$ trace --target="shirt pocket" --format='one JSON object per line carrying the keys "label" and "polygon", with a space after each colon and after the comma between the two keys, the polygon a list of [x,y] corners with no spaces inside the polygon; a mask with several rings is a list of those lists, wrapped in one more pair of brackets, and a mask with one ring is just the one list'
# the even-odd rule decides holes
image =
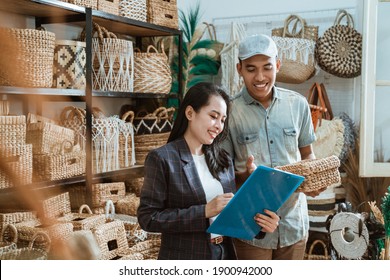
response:
{"label": "shirt pocket", "polygon": [[257,133],[245,133],[243,134],[242,134],[237,137],[237,141],[240,147],[240,152],[242,157],[245,158],[250,155],[254,155],[256,157],[260,152],[260,147],[259,134]]}
{"label": "shirt pocket", "polygon": [[298,148],[298,146],[297,133],[295,128],[285,128],[283,129],[284,133],[284,140],[287,151],[292,152],[296,152]]}

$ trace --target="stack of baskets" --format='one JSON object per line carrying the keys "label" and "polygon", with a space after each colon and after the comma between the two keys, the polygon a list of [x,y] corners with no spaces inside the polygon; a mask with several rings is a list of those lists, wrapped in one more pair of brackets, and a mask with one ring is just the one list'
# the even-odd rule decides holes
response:
{"label": "stack of baskets", "polygon": [[63,179],[83,174],[85,170],[86,154],[81,151],[79,146],[74,144],[74,131],[50,122],[29,123],[27,127],[27,133],[26,142],[32,144],[33,150],[33,164],[34,162],[33,176],[35,181],[56,180]]}
{"label": "stack of baskets", "polygon": [[[17,183],[23,185],[32,183],[33,164],[32,144],[26,144],[26,117],[22,115],[20,116],[0,116],[0,155],[2,167],[0,173],[0,189],[12,187]],[[8,171],[6,174],[4,170]]]}

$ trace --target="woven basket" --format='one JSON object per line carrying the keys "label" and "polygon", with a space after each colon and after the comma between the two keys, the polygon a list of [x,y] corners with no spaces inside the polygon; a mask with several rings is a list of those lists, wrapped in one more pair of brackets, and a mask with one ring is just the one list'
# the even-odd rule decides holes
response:
{"label": "woven basket", "polygon": [[106,205],[106,202],[109,200],[116,202],[124,198],[125,196],[126,191],[124,182],[115,182],[113,183],[109,183],[93,184],[92,187],[92,205],[93,207],[97,207]]}
{"label": "woven basket", "polygon": [[59,0],[61,1],[73,4],[84,7],[89,7],[96,10],[97,8],[97,0]]}
{"label": "woven basket", "polygon": [[137,196],[139,197],[141,194],[142,186],[143,188],[144,177],[141,177],[137,178],[133,178],[125,180],[126,190],[128,192],[133,193]]}
{"label": "woven basket", "polygon": [[59,88],[78,89],[85,89],[86,83],[86,50],[85,52],[86,43],[77,41],[67,40],[57,40],[56,43],[54,53],[53,76],[53,87]]}
{"label": "woven basket", "polygon": [[0,116],[0,146],[18,145],[25,144],[26,140],[26,116],[21,115],[19,116]]}
{"label": "woven basket", "polygon": [[[105,215],[101,214],[93,214],[91,209],[90,208],[87,204],[83,204],[80,208],[78,213],[69,213],[67,214],[63,217],[57,219],[58,222],[65,222],[65,223],[69,222],[73,224],[73,229],[74,231],[85,230],[89,230],[99,225],[104,224],[106,220]],[[84,211],[88,211],[85,214]]]}
{"label": "woven basket", "polygon": [[[318,32],[319,26],[307,25],[306,20],[299,16],[294,14],[292,14],[285,19],[285,23],[283,27],[277,28],[272,29],[272,36],[284,37],[293,38],[302,38],[311,40],[316,41],[318,38]],[[289,28],[291,23],[295,23],[294,24],[291,29]],[[300,29],[298,30],[299,25]]]}
{"label": "woven basket", "polygon": [[120,0],[119,5],[119,15],[125,17],[144,22],[148,21],[147,20],[147,0]]}
{"label": "woven basket", "polygon": [[[42,30],[26,29],[19,29],[13,28],[9,29],[5,29],[4,35],[7,38],[2,38],[2,40],[10,40],[15,42],[16,46],[11,46],[18,50],[14,58],[15,62],[8,65],[9,68],[16,67],[15,71],[6,69],[1,69],[0,78],[0,85],[10,86],[31,87],[44,87],[48,88],[52,86],[53,61],[54,57],[55,37],[54,33]],[[15,75],[10,74],[15,72]]]}
{"label": "woven basket", "polygon": [[340,161],[337,156],[332,156],[328,157],[319,159],[315,159],[303,160],[292,164],[280,166],[274,168],[303,176],[305,179],[302,184],[298,187],[297,191],[306,192],[310,192],[337,184],[341,183],[340,173],[338,169],[340,166]]}
{"label": "woven basket", "polygon": [[8,231],[4,231],[8,224],[14,224],[27,221],[35,220],[37,219],[35,213],[28,211],[19,211],[13,212],[15,211],[8,211],[10,212],[6,212],[0,213],[0,232],[3,233],[3,239],[13,238],[12,237],[7,235]]}
{"label": "woven basket", "polygon": [[43,217],[47,219],[56,219],[60,217],[63,217],[71,212],[69,193],[65,192],[48,198],[42,201]]}
{"label": "woven basket", "polygon": [[[2,238],[0,241],[0,255],[1,255],[10,251],[13,250],[17,249],[17,245],[18,235],[16,227],[12,224],[7,224],[1,232],[1,236]],[[11,235],[12,234],[12,239],[11,241],[7,241],[7,237]],[[11,232],[11,233],[7,233],[7,235],[6,236],[6,231],[9,227]]]}
{"label": "woven basket", "polygon": [[146,52],[142,52],[138,49],[134,49],[134,92],[145,93],[158,93],[167,94],[171,91],[172,81],[171,70],[169,64],[167,55],[165,54],[163,44],[161,47],[162,52],[159,52],[153,45],[149,45]]}
{"label": "woven basket", "polygon": [[178,15],[177,0],[171,0],[167,1],[165,0],[148,0],[148,4],[147,17],[148,22],[158,25],[165,26],[171,28],[178,29]]}
{"label": "woven basket", "polygon": [[[307,254],[305,253],[304,259],[309,260],[330,260],[330,256],[328,254],[328,250],[326,245],[324,241],[317,239],[312,243]],[[319,245],[323,252],[322,254],[315,254],[314,252],[316,247],[318,247]]]}
{"label": "woven basket", "polygon": [[116,15],[120,14],[119,13],[119,0],[97,0],[97,9],[101,11]]}
{"label": "woven basket", "polygon": [[169,139],[170,132],[165,132],[167,133],[159,133],[151,134],[137,135],[134,137],[136,161],[137,164],[144,164],[145,159],[148,153],[152,150],[162,146],[167,143],[168,137]]}
{"label": "woven basket", "polygon": [[[134,116],[134,112],[130,111],[123,115],[121,119],[124,122],[120,129],[119,142],[119,152],[118,150],[119,158],[119,164],[121,168],[124,168],[135,165],[135,160],[134,137],[134,128],[133,124]],[[126,118],[130,118],[130,121],[126,122]]]}
{"label": "woven basket", "polygon": [[33,237],[30,242],[27,248],[22,248],[14,250],[12,250],[6,253],[0,255],[0,259],[3,260],[46,260],[48,257],[48,252],[50,249],[50,245],[46,248],[46,251],[41,249],[33,248],[35,240],[40,237],[45,239],[47,244],[51,243],[50,237],[45,233],[43,232],[37,232]]}
{"label": "woven basket", "polygon": [[68,178],[75,176],[85,174],[86,158],[85,151],[81,151],[79,146],[75,146],[65,147],[65,144],[62,144],[60,152],[53,153],[47,154],[35,154],[33,158],[34,169],[33,170],[33,177],[34,181],[47,181],[58,180]]}
{"label": "woven basket", "polygon": [[161,240],[157,238],[157,239],[146,240],[138,243],[131,247],[129,251],[135,252],[133,253],[137,252],[142,254],[145,260],[148,259],[157,259],[161,244]]}
{"label": "woven basket", "polygon": [[140,204],[140,198],[138,197],[134,194],[126,194],[124,198],[121,199],[116,202],[116,209],[117,213],[122,214],[126,214],[132,216],[137,216],[137,210]]}
{"label": "woven basket", "polygon": [[17,180],[18,184],[24,185],[32,183],[33,165],[32,144],[28,144],[26,145],[19,145],[15,146],[1,147],[0,152],[0,157],[1,159],[9,169],[11,172],[11,174],[6,174],[0,171],[0,189],[12,187],[14,186],[13,180]]}
{"label": "woven basket", "polygon": [[[105,28],[93,22],[94,30],[94,38],[92,38],[92,48],[93,82],[93,89],[104,91],[116,91],[133,92],[134,70],[133,45],[132,41],[119,39],[117,37],[114,33],[110,32]],[[85,41],[85,28],[80,35],[80,40]]]}
{"label": "woven basket", "polygon": [[[134,126],[135,133],[136,135],[149,134],[163,133],[171,131],[173,126],[173,118],[175,110],[175,107],[167,108],[163,107],[159,107],[152,113],[143,112],[143,111],[138,112],[136,116],[131,120]],[[127,113],[126,112],[121,119],[128,120]]]}
{"label": "woven basket", "polygon": [[53,153],[58,150],[58,146],[61,146],[64,141],[68,141],[72,146],[74,141],[75,136],[73,130],[52,123],[42,122],[36,123],[29,123],[27,126],[26,143],[32,144],[33,148],[33,154],[48,154]]}

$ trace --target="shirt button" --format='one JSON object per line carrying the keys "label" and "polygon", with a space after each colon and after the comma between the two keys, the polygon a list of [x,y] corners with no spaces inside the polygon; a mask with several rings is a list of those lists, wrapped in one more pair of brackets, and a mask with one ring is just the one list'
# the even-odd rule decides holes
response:
{"label": "shirt button", "polygon": [[273,144],[273,140],[270,140],[270,144]]}
{"label": "shirt button", "polygon": [[249,140],[249,137],[244,138],[247,140]]}

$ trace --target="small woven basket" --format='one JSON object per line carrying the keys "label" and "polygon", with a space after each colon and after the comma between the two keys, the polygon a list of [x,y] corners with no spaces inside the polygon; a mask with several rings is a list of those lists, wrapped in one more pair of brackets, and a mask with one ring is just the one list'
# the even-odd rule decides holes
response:
{"label": "small woven basket", "polygon": [[146,52],[142,52],[138,49],[134,49],[134,92],[143,93],[158,93],[167,94],[170,92],[172,84],[172,77],[167,55],[165,54],[163,45],[162,44],[160,53],[153,45],[149,45]]}
{"label": "small woven basket", "polygon": [[164,0],[148,0],[148,5],[147,16],[148,22],[158,25],[165,26],[171,28],[178,29],[178,15],[177,0],[171,0],[168,1]]}
{"label": "small woven basket", "polygon": [[[29,243],[28,247],[12,250],[6,253],[0,255],[0,259],[3,260],[47,260],[51,242],[50,238],[46,233],[42,232],[37,232],[33,237]],[[46,244],[48,244],[48,245],[45,250],[34,248],[33,249],[35,240],[40,237],[46,240]]]}
{"label": "small woven basket", "polygon": [[25,144],[26,140],[26,115],[21,115],[19,116],[0,116],[0,146],[17,145]]}
{"label": "small woven basket", "polygon": [[302,184],[298,187],[297,191],[306,192],[310,192],[337,184],[339,184],[341,181],[340,173],[338,169],[340,166],[340,161],[338,157],[333,155],[329,157],[318,159],[303,160],[292,164],[280,166],[274,168],[285,171],[305,177],[305,179]]}
{"label": "small woven basket", "polygon": [[[330,260],[330,256],[328,254],[328,250],[326,245],[325,242],[319,239],[317,239],[312,243],[307,254],[305,253],[304,259],[309,260]],[[322,250],[323,253],[321,254],[315,254],[316,247],[317,247],[320,246]]]}
{"label": "small woven basket", "polygon": [[116,202],[124,198],[125,196],[126,191],[124,182],[114,182],[112,183],[107,183],[93,184],[92,187],[92,206],[95,207],[104,206],[108,200],[110,200],[114,202]]}
{"label": "small woven basket", "polygon": [[144,22],[148,21],[147,20],[147,0],[120,0],[119,5],[119,15],[125,17]]}
{"label": "small woven basket", "polygon": [[137,216],[137,210],[140,204],[140,198],[135,195],[136,194],[130,193],[125,195],[125,197],[117,201],[116,206],[117,213],[130,215],[131,216]]}
{"label": "small woven basket", "polygon": [[101,11],[116,15],[120,14],[119,13],[119,0],[97,0],[97,9]]}
{"label": "small woven basket", "polygon": [[[65,223],[69,222],[73,224],[73,229],[74,231],[85,230],[89,230],[99,225],[104,224],[106,220],[105,215],[101,214],[93,214],[91,209],[90,208],[87,204],[83,204],[80,208],[78,213],[71,213],[67,214],[63,217],[57,219],[58,222],[65,222]],[[84,211],[88,211],[85,214]]]}
{"label": "small woven basket", "polygon": [[[12,224],[7,224],[2,231],[2,235],[1,236],[2,238],[0,242],[0,255],[1,255],[10,251],[13,250],[17,249],[17,245],[18,235],[16,227]],[[8,228],[10,228],[11,233],[8,233],[7,236],[11,235],[12,233],[12,240],[10,241],[8,241],[5,233]]]}
{"label": "small woven basket", "polygon": [[[16,71],[1,69],[0,78],[0,85],[10,86],[31,87],[37,87],[50,88],[52,85],[52,80],[55,40],[55,34],[53,33],[42,30],[9,28],[11,29],[5,29],[4,35],[7,38],[2,38],[2,40],[14,41],[17,46],[11,46],[18,50],[14,58],[15,62],[8,65],[9,68],[17,67]],[[15,72],[15,75],[7,74]]]}
{"label": "small woven basket", "polygon": [[143,164],[145,160],[148,153],[152,150],[162,146],[167,143],[168,137],[169,139],[170,132],[166,132],[164,133],[145,134],[143,135],[136,135],[134,140],[135,146],[136,163],[139,164]]}

